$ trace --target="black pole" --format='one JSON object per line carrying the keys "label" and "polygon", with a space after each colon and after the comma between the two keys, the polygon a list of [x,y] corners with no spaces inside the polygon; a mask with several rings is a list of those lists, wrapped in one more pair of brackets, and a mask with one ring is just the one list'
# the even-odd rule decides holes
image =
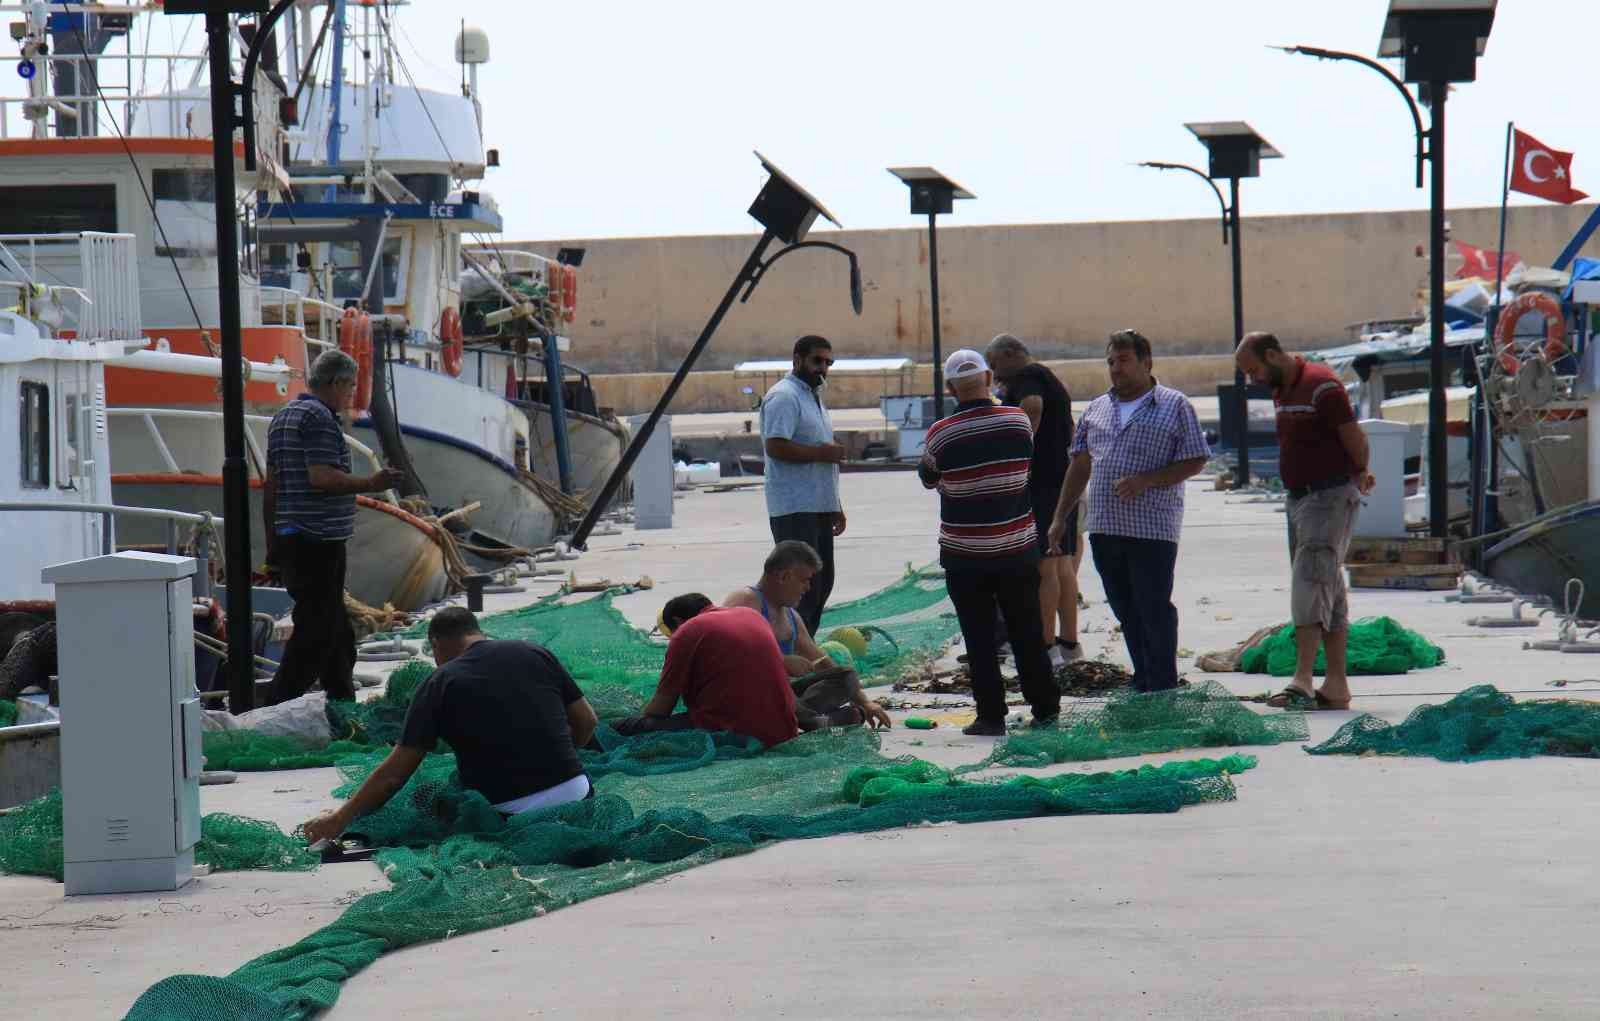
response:
{"label": "black pole", "polygon": [[1437,81],[1429,84],[1432,109],[1430,136],[1431,205],[1430,210],[1430,379],[1428,433],[1428,477],[1430,536],[1437,538],[1448,535],[1448,467],[1447,463],[1444,293],[1445,245],[1444,232],[1445,106],[1449,86],[1447,82]]}
{"label": "black pole", "polygon": [[254,708],[255,680],[252,606],[249,490],[245,456],[244,413],[235,168],[233,145],[237,91],[231,77],[230,26],[227,13],[213,12],[205,15],[208,34],[218,275],[224,439],[223,468],[228,654],[228,708],[235,715]]}
{"label": "black pole", "polygon": [[[1233,344],[1237,344],[1244,334],[1244,318],[1242,288],[1242,240],[1240,226],[1240,194],[1238,177],[1230,177],[1231,198],[1230,215],[1232,242],[1232,293],[1234,332]],[[1232,412],[1235,419],[1238,445],[1236,488],[1248,486],[1250,481],[1249,442],[1248,381],[1236,365],[1234,377],[1235,400]]]}
{"label": "black pole", "polygon": [[765,231],[704,327],[701,333],[654,407],[649,417],[632,439],[621,460],[590,505],[572,537],[571,546],[576,549],[586,549],[586,541],[601,515],[630,471],[646,442],[737,296],[739,291],[757,272],[763,255],[775,237],[770,229]]}
{"label": "black pole", "polygon": [[929,235],[930,293],[932,312],[932,330],[933,384],[936,418],[942,419],[944,415],[944,387],[940,324],[940,304],[938,284],[939,271],[935,212],[931,210],[928,214]]}

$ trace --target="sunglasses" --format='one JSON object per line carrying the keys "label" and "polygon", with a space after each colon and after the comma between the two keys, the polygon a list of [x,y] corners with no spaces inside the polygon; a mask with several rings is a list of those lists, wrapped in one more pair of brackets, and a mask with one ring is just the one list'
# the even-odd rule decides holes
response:
{"label": "sunglasses", "polygon": [[808,360],[810,364],[822,367],[830,367],[835,364],[835,358],[824,356],[811,356]]}

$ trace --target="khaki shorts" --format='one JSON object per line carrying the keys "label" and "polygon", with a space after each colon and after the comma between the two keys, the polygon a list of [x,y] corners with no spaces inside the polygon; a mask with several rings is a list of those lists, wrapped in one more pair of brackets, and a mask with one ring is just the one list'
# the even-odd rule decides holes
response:
{"label": "khaki shorts", "polygon": [[1295,627],[1320,626],[1325,632],[1345,631],[1349,624],[1347,589],[1343,567],[1360,503],[1359,491],[1353,483],[1288,500],[1287,510],[1294,539],[1291,587],[1291,616]]}

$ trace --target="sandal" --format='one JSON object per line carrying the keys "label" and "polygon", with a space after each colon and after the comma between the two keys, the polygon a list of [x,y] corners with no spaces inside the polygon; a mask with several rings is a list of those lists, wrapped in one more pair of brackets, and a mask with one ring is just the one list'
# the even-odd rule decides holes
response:
{"label": "sandal", "polygon": [[1265,700],[1267,707],[1296,711],[1304,711],[1319,708],[1315,695],[1307,692],[1291,684]]}
{"label": "sandal", "polygon": [[1314,696],[1315,708],[1321,711],[1349,711],[1351,699],[1347,698],[1341,702],[1337,702],[1329,698],[1321,691],[1317,691]]}

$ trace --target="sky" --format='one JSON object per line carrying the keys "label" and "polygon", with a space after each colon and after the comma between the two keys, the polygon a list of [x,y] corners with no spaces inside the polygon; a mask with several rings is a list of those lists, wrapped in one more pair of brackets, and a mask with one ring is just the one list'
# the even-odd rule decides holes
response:
{"label": "sky", "polygon": [[[884,171],[889,165],[930,164],[977,194],[944,223],[987,224],[1208,217],[1217,200],[1198,178],[1136,167],[1141,159],[1204,164],[1205,150],[1182,126],[1189,121],[1244,120],[1286,154],[1243,185],[1243,215],[1426,208],[1429,193],[1415,187],[1412,122],[1397,91],[1370,68],[1278,53],[1269,44],[1305,44],[1374,55],[1388,0],[1224,0],[901,2],[874,0],[617,2],[529,3],[524,0],[417,0],[398,14],[403,56],[421,85],[450,89],[460,81],[452,45],[462,17],[488,31],[493,59],[479,71],[487,141],[502,157],[483,185],[501,205],[507,239],[537,239],[748,232],[757,229],[745,212],[765,178],[751,150],[760,149],[832,209],[847,228],[913,227],[906,188]],[[1556,149],[1575,151],[1574,183],[1600,196],[1600,142],[1587,74],[1600,18],[1600,0],[1503,0],[1476,81],[1456,87],[1447,105],[1447,202],[1451,206],[1498,204],[1507,120]]]}

